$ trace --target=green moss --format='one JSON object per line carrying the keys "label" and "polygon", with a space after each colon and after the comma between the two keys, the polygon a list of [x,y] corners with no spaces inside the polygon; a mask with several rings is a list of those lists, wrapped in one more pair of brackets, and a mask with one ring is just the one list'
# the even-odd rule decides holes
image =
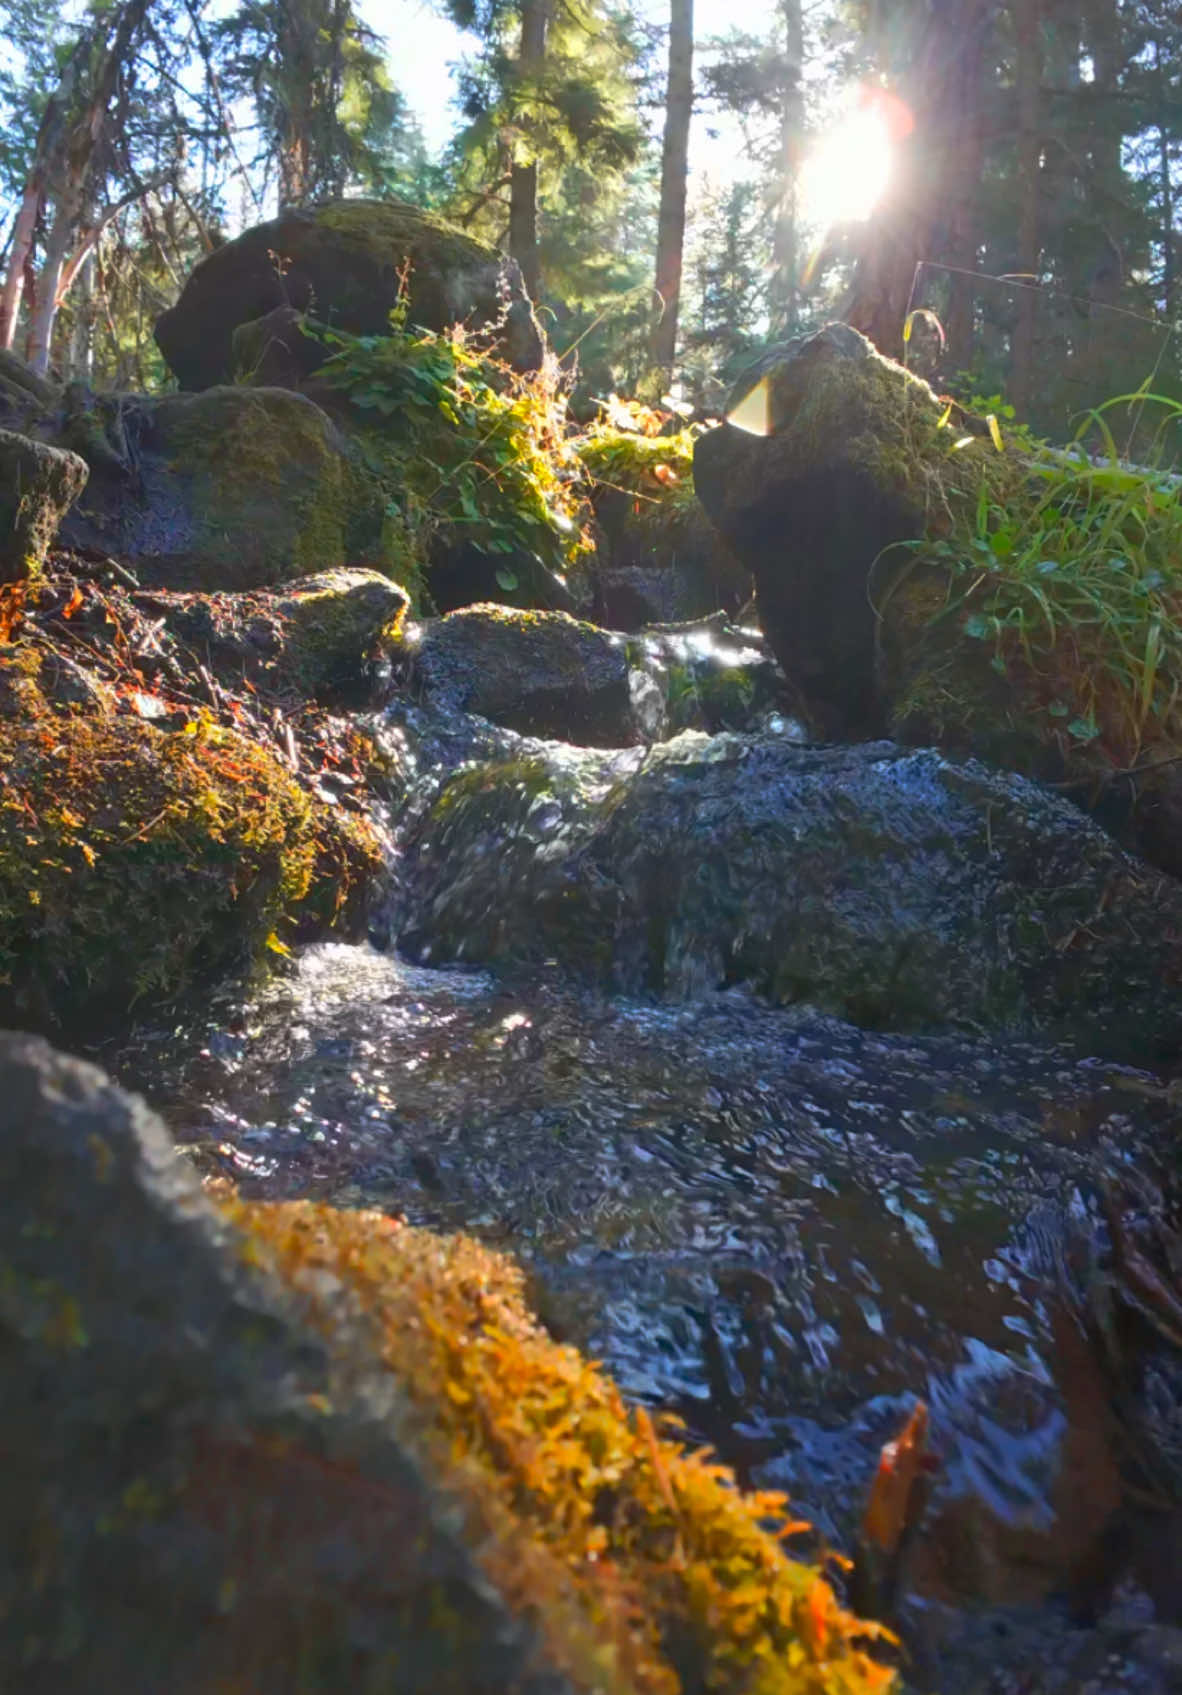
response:
{"label": "green moss", "polygon": [[893,1674],[867,1657],[858,1640],[884,1633],[845,1614],[819,1570],[790,1558],[765,1525],[785,1512],[783,1496],[739,1494],[730,1473],[658,1434],[643,1409],[627,1410],[614,1384],[575,1350],[552,1342],[525,1309],[521,1272],[510,1262],[463,1237],[439,1238],[375,1214],[341,1212],[308,1204],[262,1205],[227,1202],[249,1260],[264,1254],[330,1342],[340,1317],[329,1290],[345,1289],[370,1321],[379,1355],[403,1388],[412,1412],[407,1433],[460,1507],[469,1544],[517,1616],[536,1619],[550,1661],[579,1689],[611,1695],[678,1695],[692,1665],[692,1688],[721,1695],[866,1695],[893,1687]]}
{"label": "green moss", "polygon": [[62,716],[50,710],[26,674],[18,698],[0,709],[0,1017],[20,1025],[115,1026],[142,997],[172,1001],[209,974],[261,960],[300,921],[318,929],[354,918],[361,891],[381,865],[378,848],[365,829],[322,812],[272,755],[248,740],[199,717],[170,733],[130,715]]}
{"label": "green moss", "polygon": [[242,588],[342,566],[357,485],[325,414],[306,398],[284,390],[223,387],[159,402],[154,419],[169,445],[175,470],[188,478],[196,529],[191,542],[195,572],[216,588]]}
{"label": "green moss", "polygon": [[408,258],[413,267],[427,262],[431,272],[441,278],[494,261],[497,256],[457,228],[405,201],[359,199],[339,201],[313,210],[317,226],[333,233],[339,244],[351,246],[379,264],[395,268]]}

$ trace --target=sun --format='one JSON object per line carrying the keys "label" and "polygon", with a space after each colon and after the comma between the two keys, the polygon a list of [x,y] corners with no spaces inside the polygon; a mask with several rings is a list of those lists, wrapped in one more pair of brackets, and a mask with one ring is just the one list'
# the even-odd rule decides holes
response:
{"label": "sun", "polygon": [[798,182],[798,212],[802,224],[818,232],[844,224],[866,221],[874,212],[890,184],[895,160],[896,143],[911,126],[911,115],[901,103],[875,90],[861,90],[843,118],[820,141],[804,161]]}

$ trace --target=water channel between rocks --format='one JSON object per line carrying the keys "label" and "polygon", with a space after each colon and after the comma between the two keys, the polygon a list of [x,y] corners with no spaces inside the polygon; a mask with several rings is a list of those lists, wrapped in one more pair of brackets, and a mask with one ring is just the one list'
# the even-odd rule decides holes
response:
{"label": "water channel between rocks", "polygon": [[[1143,1074],[1035,1045],[877,1034],[805,1010],[768,1008],[738,989],[672,1007],[603,997],[569,987],[545,967],[525,977],[415,967],[371,948],[326,943],[303,952],[292,975],[247,1003],[227,1001],[194,1027],[141,1036],[114,1060],[120,1079],[145,1091],[204,1170],[233,1177],[245,1193],[381,1207],[432,1227],[469,1230],[521,1257],[545,1322],[604,1361],[629,1395],[676,1411],[749,1481],[782,1488],[834,1546],[849,1546],[879,1452],[918,1395],[929,1401],[940,1468],[912,1574],[919,1674],[947,1689],[1085,1689],[1091,1667],[1111,1666],[1094,1688],[1172,1689],[1145,1588],[1174,1520],[1158,1511],[1122,1534],[1115,1607],[1103,1632],[1073,1624],[1065,1604],[1111,1540],[1128,1469],[1083,1320],[1097,1271],[1102,1178],[1152,1183],[1175,1138],[1164,1090]],[[1142,1646],[1111,1670],[1130,1630]],[[1157,1582],[1158,1619],[1168,1612],[1168,1583]]]}

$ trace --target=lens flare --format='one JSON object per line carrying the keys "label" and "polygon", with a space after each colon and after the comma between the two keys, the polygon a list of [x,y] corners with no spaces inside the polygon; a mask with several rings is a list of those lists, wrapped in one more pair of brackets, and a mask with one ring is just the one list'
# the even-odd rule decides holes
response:
{"label": "lens flare", "polygon": [[804,162],[798,185],[798,203],[802,223],[818,231],[865,220],[872,215],[889,186],[894,164],[896,143],[912,128],[912,116],[902,103],[878,90],[861,91],[852,109],[820,142]]}

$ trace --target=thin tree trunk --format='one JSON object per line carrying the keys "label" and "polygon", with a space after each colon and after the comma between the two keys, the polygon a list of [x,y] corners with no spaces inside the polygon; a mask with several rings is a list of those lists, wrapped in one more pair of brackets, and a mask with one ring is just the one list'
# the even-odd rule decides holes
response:
{"label": "thin tree trunk", "polygon": [[1179,237],[1175,227],[1175,208],[1170,153],[1170,98],[1164,72],[1160,42],[1156,42],[1154,50],[1159,109],[1158,115],[1159,175],[1160,180],[1163,259],[1162,285],[1164,313],[1168,321],[1172,321],[1177,283],[1177,245]]}
{"label": "thin tree trunk", "polygon": [[[43,119],[24,201],[36,194],[36,222],[43,218],[50,203],[54,204],[51,231],[31,313],[29,335],[30,362],[40,375],[47,370],[62,271],[91,196],[94,166],[120,70],[125,65],[151,0],[131,0],[104,21],[105,39],[90,32],[78,43],[51,103],[59,103],[52,122]],[[11,321],[0,320],[0,331],[12,336],[23,285],[19,281],[9,290],[16,253],[15,242],[2,303],[7,306],[11,292]],[[91,68],[90,86],[83,97],[78,90],[79,72],[87,61]],[[25,247],[24,267],[30,262],[31,247]]]}
{"label": "thin tree trunk", "polygon": [[1040,42],[1040,0],[1013,0],[1018,118],[1019,211],[1018,218],[1018,271],[1023,274],[1023,285],[1018,292],[1016,319],[1011,349],[1009,397],[1020,421],[1028,419],[1033,381],[1035,325],[1038,296],[1031,284],[1036,280],[1039,261],[1040,89],[1043,69]]}
{"label": "thin tree trunk", "polygon": [[660,315],[652,331],[651,352],[653,367],[661,372],[666,384],[671,380],[676,347],[685,231],[689,140],[693,102],[693,0],[671,0],[667,95],[658,223],[655,287],[661,303]]}
{"label": "thin tree trunk", "polygon": [[804,58],[804,36],[801,0],[780,0],[785,29],[785,55],[786,75],[781,108],[781,140],[779,166],[784,181],[773,230],[770,312],[772,332],[779,336],[791,335],[799,317],[801,272],[796,189],[802,153],[804,122],[803,70]]}
{"label": "thin tree trunk", "polygon": [[[511,171],[510,192],[509,252],[519,265],[526,290],[532,299],[539,299],[541,281],[537,226],[538,175],[536,161],[525,164],[514,163]],[[547,0],[523,0],[518,75],[524,83],[536,77],[544,67],[547,24]]]}

